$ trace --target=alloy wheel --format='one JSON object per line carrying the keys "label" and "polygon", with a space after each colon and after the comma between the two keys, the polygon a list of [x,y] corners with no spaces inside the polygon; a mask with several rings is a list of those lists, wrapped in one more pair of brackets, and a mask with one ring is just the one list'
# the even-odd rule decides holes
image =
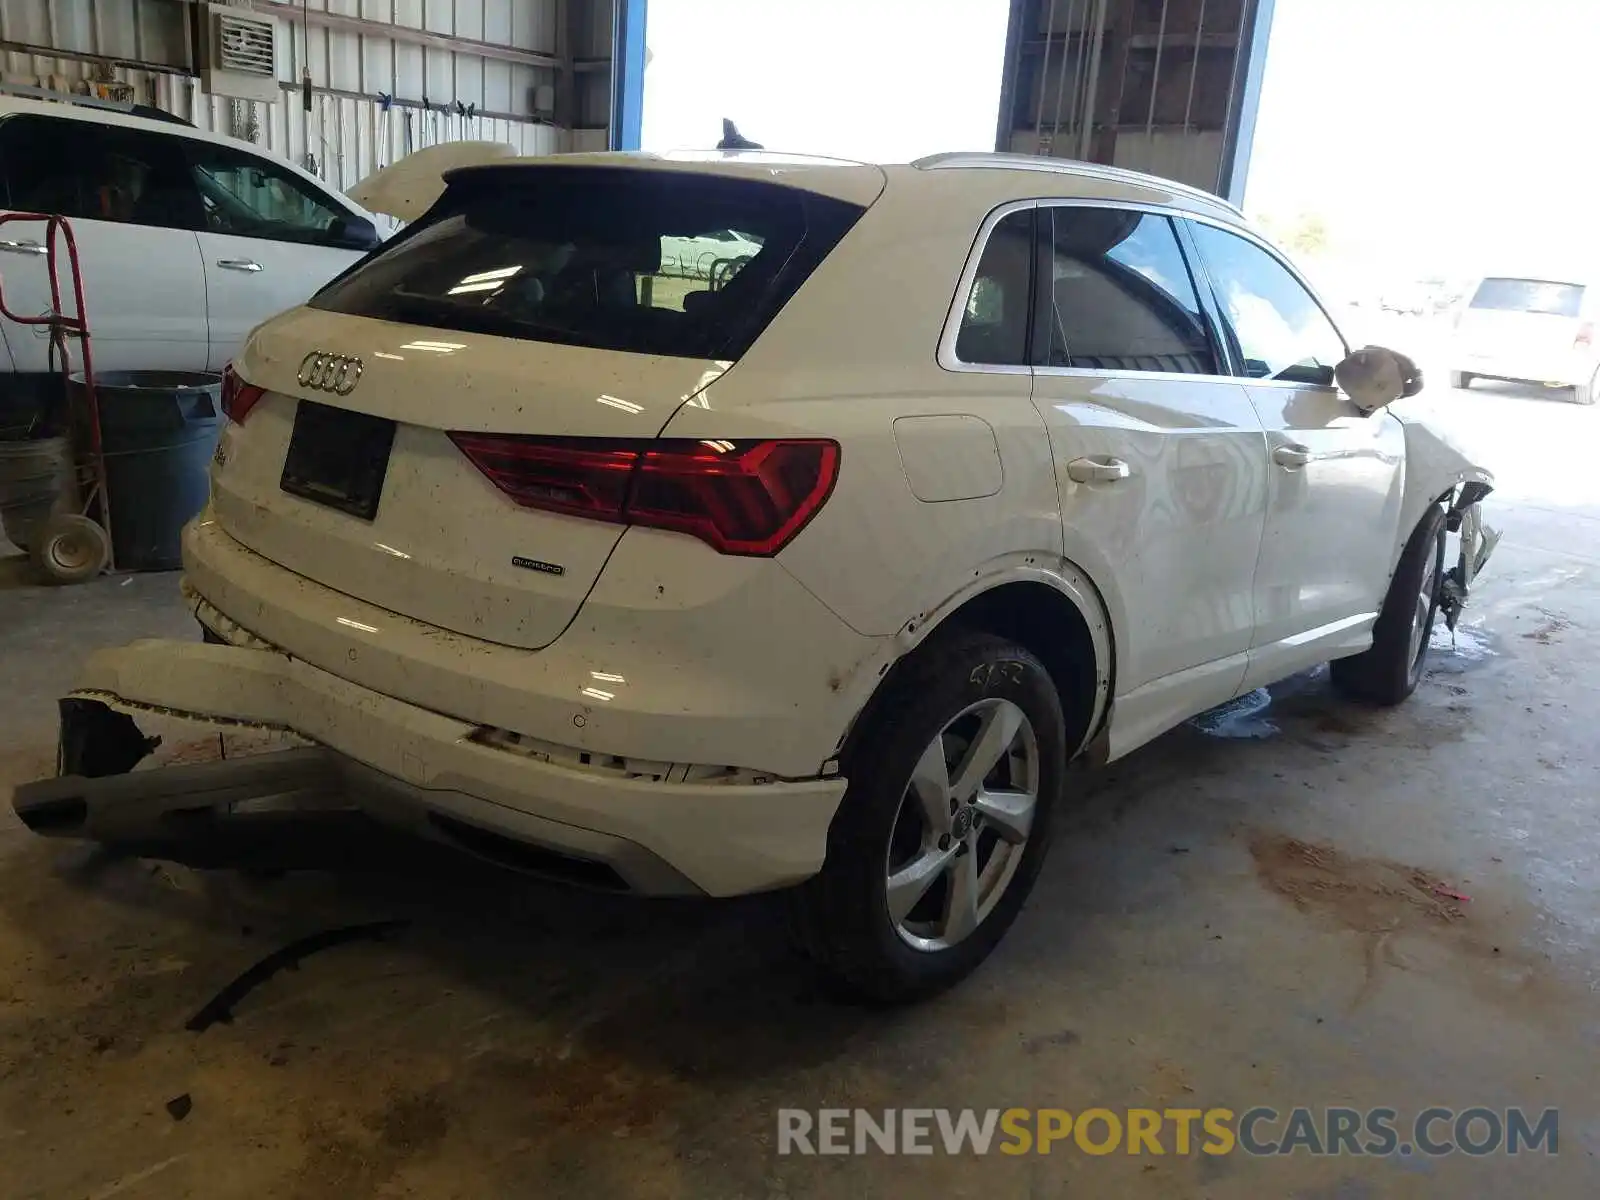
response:
{"label": "alloy wheel", "polygon": [[1436,552],[1427,554],[1418,596],[1415,601],[1414,617],[1409,642],[1409,661],[1414,668],[1424,650],[1429,633],[1430,619],[1434,610],[1438,580],[1436,572],[1439,557]]}
{"label": "alloy wheel", "polygon": [[931,952],[947,949],[971,935],[994,908],[1012,882],[1031,833],[1039,798],[1040,754],[1037,736],[1022,708],[1009,700],[992,696],[968,706],[947,723],[921,754],[905,791],[891,833],[886,859],[886,897],[890,919],[902,940],[916,950]]}

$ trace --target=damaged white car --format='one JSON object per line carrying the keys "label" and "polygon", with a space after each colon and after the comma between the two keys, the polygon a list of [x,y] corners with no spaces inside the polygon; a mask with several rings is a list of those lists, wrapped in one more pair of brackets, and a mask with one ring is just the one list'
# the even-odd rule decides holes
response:
{"label": "damaged white car", "polygon": [[[63,709],[61,777],[19,788],[15,809],[38,833],[109,837],[98,817],[122,804],[223,814],[261,794],[334,795],[488,858],[618,890],[722,896],[791,886],[804,947],[857,990],[891,1000],[927,994],[972,970],[1006,933],[1039,873],[1072,758],[1114,759],[1207,708],[1322,661],[1351,696],[1393,705],[1417,686],[1438,612],[1453,623],[1494,541],[1478,514],[1492,478],[1420,424],[1386,408],[1421,385],[1410,361],[1373,347],[1354,355],[1300,274],[1225,202],[1177,184],[1106,168],[1031,158],[956,154],[888,168],[733,153],[715,156],[576,155],[460,168],[424,216],[308,302],[257,329],[229,379],[210,508],[185,532],[186,590],[205,642],[146,641],[94,655]],[[240,760],[133,770],[149,748],[136,723],[147,714],[282,730],[306,745]],[[749,247],[740,268],[687,285],[669,248],[698,241]]]}

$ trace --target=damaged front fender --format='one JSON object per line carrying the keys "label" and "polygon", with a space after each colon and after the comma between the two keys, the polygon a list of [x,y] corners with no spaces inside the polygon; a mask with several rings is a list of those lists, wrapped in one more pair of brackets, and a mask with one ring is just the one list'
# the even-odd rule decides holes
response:
{"label": "damaged front fender", "polygon": [[1441,583],[1440,606],[1447,628],[1453,633],[1469,597],[1471,586],[1498,544],[1501,533],[1483,522],[1478,496],[1487,495],[1488,486],[1469,482],[1461,488],[1448,513],[1446,527],[1460,534],[1460,543],[1457,561],[1446,573]]}
{"label": "damaged front fender", "polygon": [[1397,532],[1396,555],[1419,522],[1428,506],[1442,501],[1452,505],[1466,485],[1475,485],[1466,503],[1477,503],[1494,488],[1493,474],[1455,439],[1424,418],[1392,413],[1402,426],[1405,438],[1405,470],[1401,517]]}
{"label": "damaged front fender", "polygon": [[1453,632],[1470,595],[1471,586],[1497,545],[1501,534],[1482,520],[1481,503],[1494,489],[1494,475],[1453,438],[1424,418],[1394,413],[1405,431],[1406,447],[1405,487],[1395,556],[1430,504],[1446,504],[1448,529],[1459,536],[1460,544],[1455,564],[1448,569],[1441,584],[1440,609],[1447,627]]}

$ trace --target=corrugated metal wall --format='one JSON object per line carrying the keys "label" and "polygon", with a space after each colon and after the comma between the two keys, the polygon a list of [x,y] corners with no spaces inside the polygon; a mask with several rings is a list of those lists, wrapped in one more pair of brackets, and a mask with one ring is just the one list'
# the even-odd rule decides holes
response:
{"label": "corrugated metal wall", "polygon": [[[0,0],[0,68],[6,81],[63,89],[91,80],[130,84],[136,98],[191,120],[201,128],[243,137],[312,169],[335,187],[346,188],[410,149],[464,137],[509,142],[527,155],[606,147],[608,110],[611,0],[310,0],[310,10],[396,27],[397,37],[365,25],[358,31],[299,22],[298,8],[258,2],[254,9],[278,15],[277,61],[282,90],[274,103],[253,103],[200,94],[182,0]],[[551,112],[560,62],[577,60],[575,130],[555,126]],[[453,46],[416,44],[406,29],[512,48],[544,62],[507,62]],[[435,105],[476,105],[479,115],[471,119],[416,108],[423,100]],[[298,86],[303,65],[309,65],[315,93],[307,115]],[[571,45],[562,61],[559,21],[571,20]],[[18,46],[53,49],[57,54],[19,50]],[[394,97],[387,108],[378,94]]]}
{"label": "corrugated metal wall", "polygon": [[1227,194],[1238,190],[1237,165],[1247,148],[1252,119],[1251,88],[1258,86],[1265,27],[1270,24],[1271,0],[1013,0],[997,144],[1001,150],[1081,159],[1141,170]]}
{"label": "corrugated metal wall", "polygon": [[[570,148],[577,151],[606,150],[612,97],[610,71],[602,70],[577,76],[577,114]],[[575,21],[573,53],[579,61],[608,59],[612,51],[612,5],[604,0],[595,0]]]}

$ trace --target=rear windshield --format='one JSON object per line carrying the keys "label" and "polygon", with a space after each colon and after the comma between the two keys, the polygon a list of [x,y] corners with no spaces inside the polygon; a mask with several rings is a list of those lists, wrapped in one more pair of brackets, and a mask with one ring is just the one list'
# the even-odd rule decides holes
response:
{"label": "rear windshield", "polygon": [[458,173],[434,209],[380,251],[323,289],[310,303],[315,308],[425,326],[612,350],[707,359],[738,358],[864,211],[858,206],[767,182],[633,168],[549,167],[480,168]]}
{"label": "rear windshield", "polygon": [[1471,308],[1513,311],[1569,317],[1578,317],[1585,287],[1576,284],[1512,278],[1490,278],[1483,281],[1471,301]]}

